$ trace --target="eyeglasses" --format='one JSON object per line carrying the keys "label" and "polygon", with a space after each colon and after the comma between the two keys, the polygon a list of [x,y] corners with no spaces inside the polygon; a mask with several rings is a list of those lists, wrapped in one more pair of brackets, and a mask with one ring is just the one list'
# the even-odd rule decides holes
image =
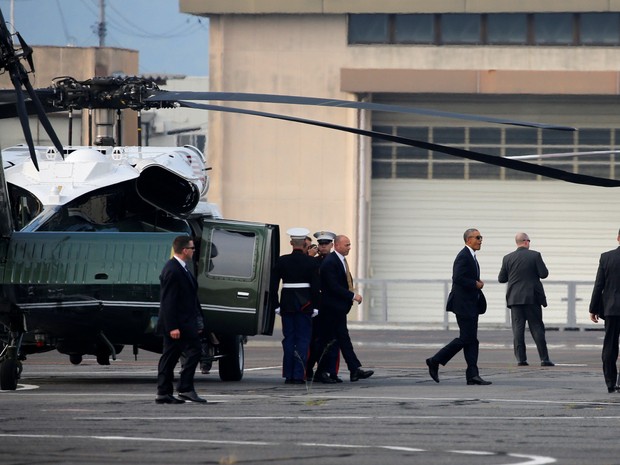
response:
{"label": "eyeglasses", "polygon": [[194,247],[184,247],[184,249],[189,249],[193,250],[196,248]]}
{"label": "eyeglasses", "polygon": [[521,241],[526,242],[531,242],[531,240],[529,239],[524,239]]}
{"label": "eyeglasses", "polygon": [[470,236],[467,238],[475,238],[477,240],[481,240],[484,238],[480,235],[476,236]]}

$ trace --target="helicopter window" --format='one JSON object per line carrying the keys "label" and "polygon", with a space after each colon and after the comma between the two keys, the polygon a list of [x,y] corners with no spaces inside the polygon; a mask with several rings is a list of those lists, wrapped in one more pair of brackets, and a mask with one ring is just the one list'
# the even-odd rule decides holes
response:
{"label": "helicopter window", "polygon": [[584,44],[599,45],[616,45],[620,40],[620,13],[582,13],[580,27],[580,43]]}
{"label": "helicopter window", "polygon": [[13,219],[16,230],[21,230],[37,216],[39,215],[42,210],[42,205],[35,196],[23,189],[12,184],[8,184],[9,196]]}
{"label": "helicopter window", "polygon": [[249,279],[253,277],[256,245],[256,237],[254,233],[246,233],[244,232],[216,229],[212,231],[209,249],[209,258],[210,262],[207,269],[209,276],[232,277]]}

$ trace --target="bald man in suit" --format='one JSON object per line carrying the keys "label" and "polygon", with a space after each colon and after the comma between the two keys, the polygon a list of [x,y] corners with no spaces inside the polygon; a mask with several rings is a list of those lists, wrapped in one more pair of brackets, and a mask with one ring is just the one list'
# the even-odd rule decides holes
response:
{"label": "bald man in suit", "polygon": [[518,366],[528,366],[524,333],[526,321],[537,348],[541,362],[541,366],[555,366],[549,357],[545,335],[545,328],[542,317],[542,308],[547,306],[546,298],[541,279],[547,278],[549,273],[540,253],[530,249],[530,238],[525,232],[516,233],[515,240],[518,249],[503,257],[502,264],[498,277],[499,283],[507,283],[506,295],[507,305],[511,310],[514,352]]}

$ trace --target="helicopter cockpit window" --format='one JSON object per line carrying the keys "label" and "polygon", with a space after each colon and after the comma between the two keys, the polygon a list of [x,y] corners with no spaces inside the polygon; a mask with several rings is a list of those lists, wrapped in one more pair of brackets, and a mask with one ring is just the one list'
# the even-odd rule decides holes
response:
{"label": "helicopter cockpit window", "polygon": [[42,205],[35,196],[23,189],[13,185],[9,184],[9,196],[13,219],[16,230],[21,230],[37,216],[42,212]]}
{"label": "helicopter cockpit window", "polygon": [[256,235],[252,233],[217,229],[212,232],[208,255],[209,259],[209,265],[207,269],[208,276],[214,276],[244,278],[248,279],[253,277],[254,264],[256,245]]}

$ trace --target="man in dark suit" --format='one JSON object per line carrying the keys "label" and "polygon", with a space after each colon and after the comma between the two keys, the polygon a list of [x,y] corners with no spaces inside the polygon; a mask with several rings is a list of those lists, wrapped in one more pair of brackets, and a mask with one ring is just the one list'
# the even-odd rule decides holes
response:
{"label": "man in dark suit", "polygon": [[484,380],[479,376],[477,363],[479,348],[479,342],[477,338],[478,316],[486,311],[486,301],[482,291],[484,284],[480,279],[480,269],[475,254],[481,247],[482,237],[477,229],[467,229],[463,236],[466,245],[458,254],[453,264],[452,287],[448,300],[446,310],[455,313],[460,332],[458,337],[441,349],[432,357],[426,360],[430,375],[435,382],[439,382],[438,369],[440,364],[445,366],[462,348],[467,365],[466,380],[468,385],[488,385],[492,383]]}
{"label": "man in dark suit", "polygon": [[546,278],[549,273],[540,253],[536,251],[530,250],[530,238],[525,232],[516,233],[515,240],[518,249],[503,257],[502,265],[498,277],[499,283],[508,283],[506,294],[507,305],[511,310],[514,352],[518,366],[528,366],[524,334],[526,321],[536,345],[541,362],[541,366],[555,366],[549,358],[545,335],[545,328],[542,318],[542,306],[547,307],[547,302],[543,286],[540,280]]}
{"label": "man in dark suit", "polygon": [[[315,366],[322,358],[326,358],[326,372],[317,372],[313,379],[327,384],[339,383],[344,381],[338,375],[339,368],[340,352],[339,348],[335,340],[326,352],[321,352],[324,339],[322,335],[325,331],[329,331],[324,314],[319,308],[319,315],[313,319],[312,332],[312,337],[307,365],[307,372],[309,377],[313,375]],[[336,234],[330,231],[316,231],[313,236],[317,239],[318,247],[318,253],[315,258],[320,264],[330,254]]]}
{"label": "man in dark suit", "polygon": [[[163,335],[163,351],[158,366],[158,382],[156,404],[173,404],[182,403],[186,400],[202,403],[207,401],[196,394],[194,386],[194,375],[201,356],[201,343],[200,338],[205,326],[204,318],[197,295],[198,283],[186,265],[191,262],[195,248],[193,240],[187,236],[177,236],[173,242],[173,257],[165,264],[160,275],[160,305],[157,331]],[[183,353],[185,359],[177,386],[179,398],[173,396],[174,369]]]}
{"label": "man in dark suit", "polygon": [[[620,323],[620,300],[618,296],[620,289],[620,247],[601,254],[589,308],[590,320],[597,324],[600,318],[604,319],[605,331],[602,353],[603,372],[609,394],[620,390],[618,377],[617,362],[619,351]],[[620,230],[617,239],[620,244]]]}
{"label": "man in dark suit", "polygon": [[[354,302],[362,303],[362,296],[354,292],[352,278],[346,258],[351,248],[351,243],[348,237],[339,234],[334,240],[334,252],[330,253],[323,261],[320,268],[321,296],[321,314],[328,329],[324,333],[321,353],[329,352],[333,340],[338,344],[350,372],[350,381],[355,382],[361,379],[369,378],[375,372],[371,370],[362,370],[361,363],[355,354],[348,330],[347,323],[347,316]],[[322,379],[329,377],[328,370],[328,357],[323,357],[319,364],[317,371]]]}
{"label": "man in dark suit", "polygon": [[[319,277],[319,262],[307,254],[307,247],[306,237],[310,230],[303,228],[292,228],[287,231],[290,237],[290,243],[293,249],[292,253],[280,256],[276,261],[272,274],[271,288],[272,306],[281,317],[283,338],[282,342],[283,350],[283,362],[282,369],[286,384],[304,384],[306,379],[306,367],[312,332],[312,317],[318,314],[320,294]],[[282,288],[280,298],[277,291],[281,280]]]}

